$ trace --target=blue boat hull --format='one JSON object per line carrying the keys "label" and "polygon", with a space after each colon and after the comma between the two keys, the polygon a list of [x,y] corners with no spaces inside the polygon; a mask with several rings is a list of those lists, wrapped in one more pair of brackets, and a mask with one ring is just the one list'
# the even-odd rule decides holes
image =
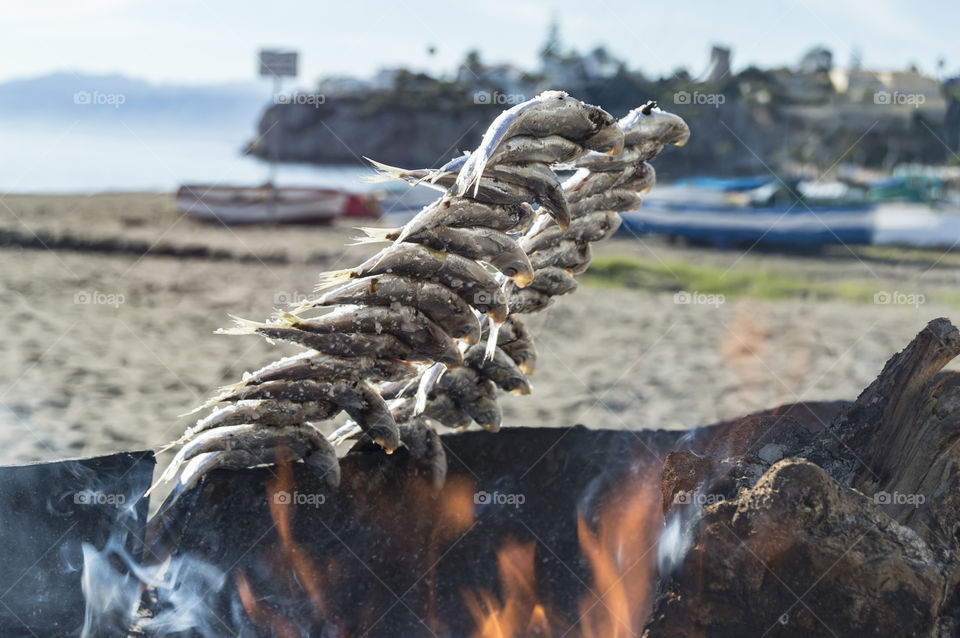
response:
{"label": "blue boat hull", "polygon": [[812,210],[803,209],[745,208],[695,206],[688,208],[655,205],[620,214],[623,220],[620,232],[633,235],[650,234],[666,235],[721,246],[748,244],[808,247],[831,244],[872,244],[874,228],[873,211],[868,208],[847,208]]}

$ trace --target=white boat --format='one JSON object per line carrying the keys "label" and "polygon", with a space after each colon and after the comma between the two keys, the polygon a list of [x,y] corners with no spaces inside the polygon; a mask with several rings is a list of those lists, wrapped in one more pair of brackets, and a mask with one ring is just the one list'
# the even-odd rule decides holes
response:
{"label": "white boat", "polygon": [[378,217],[379,206],[374,198],[334,189],[299,187],[275,187],[269,184],[257,187],[245,187],[193,184],[181,186],[176,195],[176,204],[180,211],[201,220],[234,225],[239,224],[307,222],[328,222],[341,217]]}

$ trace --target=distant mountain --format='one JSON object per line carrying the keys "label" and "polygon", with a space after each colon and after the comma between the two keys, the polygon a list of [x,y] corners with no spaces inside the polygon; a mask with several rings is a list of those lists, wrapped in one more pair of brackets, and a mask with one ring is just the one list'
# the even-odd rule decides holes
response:
{"label": "distant mountain", "polygon": [[18,123],[71,122],[102,124],[135,123],[139,125],[148,124],[157,130],[202,128],[253,131],[262,112],[272,102],[269,88],[252,83],[195,86],[158,84],[120,75],[86,75],[67,72],[61,72],[39,77],[0,82],[0,124]]}

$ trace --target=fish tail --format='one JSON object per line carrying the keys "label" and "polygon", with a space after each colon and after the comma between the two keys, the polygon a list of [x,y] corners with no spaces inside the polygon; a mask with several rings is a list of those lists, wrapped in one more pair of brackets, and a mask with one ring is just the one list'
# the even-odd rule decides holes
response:
{"label": "fish tail", "polygon": [[276,320],[281,324],[290,327],[296,327],[303,323],[303,319],[292,313],[288,312],[279,312],[276,316]]}
{"label": "fish tail", "polygon": [[297,305],[290,309],[290,313],[296,315],[303,312],[310,310],[318,306],[318,300],[314,299],[315,300],[304,300],[300,301]]}
{"label": "fish tail", "polygon": [[455,183],[457,195],[462,196],[467,193],[471,186],[475,186],[474,196],[477,192],[479,187],[479,180],[486,163],[486,157],[481,157],[480,153],[474,153],[468,158],[467,162],[463,165]]}
{"label": "fish tail", "polygon": [[488,318],[490,327],[485,348],[483,362],[493,360],[498,343],[499,332],[502,322],[497,322],[492,318]]}
{"label": "fish tail", "polygon": [[229,315],[236,325],[230,328],[221,328],[215,331],[215,334],[234,335],[242,335],[255,334],[259,329],[263,328],[265,324],[258,322],[241,318],[233,315]]}
{"label": "fish tail", "polygon": [[185,442],[185,435],[176,440],[166,444],[161,447],[157,450],[156,454],[161,454],[166,452],[180,445]]}
{"label": "fish tail", "polygon": [[317,291],[324,290],[340,283],[344,280],[353,278],[355,274],[353,270],[349,269],[344,269],[342,270],[331,271],[320,274],[318,281],[314,288]]}
{"label": "fish tail", "polygon": [[372,164],[377,173],[365,180],[369,182],[382,182],[396,180],[406,180],[409,173],[407,169],[391,166],[366,157],[363,158]]}
{"label": "fish tail", "polygon": [[353,238],[354,243],[348,245],[359,245],[371,243],[392,242],[402,233],[402,228],[383,228],[359,227],[355,229],[366,234],[366,237],[361,237]]}

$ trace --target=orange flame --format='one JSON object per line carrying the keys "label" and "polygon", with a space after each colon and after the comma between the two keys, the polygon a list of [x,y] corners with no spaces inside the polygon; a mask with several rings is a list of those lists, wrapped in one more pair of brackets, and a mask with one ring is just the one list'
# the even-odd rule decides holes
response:
{"label": "orange flame", "polygon": [[[426,572],[425,582],[429,588],[424,617],[434,633],[439,633],[444,621],[437,614],[436,568],[445,546],[465,533],[474,523],[474,482],[463,477],[450,477],[439,494],[428,480],[412,479],[402,485],[403,497],[396,492],[402,486],[370,493],[359,490],[368,500],[362,498],[355,503],[356,511],[368,524],[398,543],[403,554],[424,561],[416,569]],[[322,565],[311,557],[308,550],[296,541],[294,533],[294,508],[288,497],[296,491],[292,462],[288,450],[278,448],[275,477],[267,482],[267,502],[277,535],[278,545],[267,550],[269,579],[286,587],[288,596],[298,597],[305,596],[310,602],[314,617],[324,625],[324,636],[346,636],[346,625],[335,600],[335,586],[346,576],[332,558]],[[246,574],[239,574],[236,584],[239,596],[247,615],[257,627],[281,638],[300,635],[291,619],[285,619],[269,605],[258,599],[253,586]],[[359,627],[370,626],[378,620],[372,616],[358,621]],[[420,552],[425,538],[428,551]],[[372,613],[373,605],[363,613]]]}
{"label": "orange flame", "polygon": [[[592,530],[582,515],[578,518],[578,536],[582,552],[590,567],[593,581],[579,603],[579,633],[564,629],[562,635],[578,635],[584,638],[629,638],[641,634],[643,624],[651,609],[651,588],[655,550],[662,519],[659,504],[658,481],[647,475],[632,482],[600,511],[596,531]],[[484,591],[476,595],[465,591],[464,598],[477,627],[471,638],[518,638],[530,636],[551,636],[565,626],[561,616],[538,599],[535,574],[535,543],[521,543],[510,540],[501,547],[497,555],[501,599]]]}
{"label": "orange flame", "polygon": [[634,491],[623,503],[617,498],[601,511],[596,533],[592,532],[581,515],[578,520],[578,536],[582,550],[590,565],[592,573],[592,587],[580,602],[580,623],[583,638],[627,638],[641,634],[643,623],[651,608],[651,588],[654,551],[661,522],[657,481],[646,480],[633,487]]}
{"label": "orange flame", "polygon": [[471,638],[518,638],[530,636],[552,636],[546,610],[537,600],[534,560],[535,554],[535,543],[520,543],[510,539],[499,549],[497,557],[499,578],[504,601],[501,605],[494,596],[486,592],[475,595],[465,591],[465,602],[478,628]]}
{"label": "orange flame", "polygon": [[[568,636],[587,638],[625,638],[639,635],[651,607],[651,587],[656,541],[662,522],[659,491],[655,473],[626,480],[622,491],[609,498],[593,517],[578,516],[578,541],[591,573],[590,583],[578,606],[579,618],[573,619],[569,610],[555,609],[540,593],[536,576],[536,542],[505,541],[496,554],[500,596],[484,591],[463,593],[464,602],[475,624],[471,638],[514,638]],[[427,552],[411,552],[427,560],[426,625],[437,635],[444,634],[446,620],[436,607],[436,567],[445,545],[466,532],[474,522],[474,483],[461,477],[451,477],[439,495],[425,482],[406,483],[407,496],[413,498],[380,500],[386,496],[375,496],[360,509],[387,534],[395,532],[412,543],[427,543]],[[291,596],[306,596],[317,619],[323,623],[325,635],[345,636],[346,629],[330,596],[343,575],[333,560],[321,565],[294,539],[294,508],[279,495],[294,492],[293,468],[288,456],[278,453],[276,477],[267,483],[268,506],[277,531],[278,545],[268,552],[270,578],[285,585]],[[301,636],[299,625],[259,597],[246,573],[239,573],[235,583],[244,610],[255,626],[280,638]],[[383,507],[393,514],[376,521],[374,514]]]}
{"label": "orange flame", "polygon": [[298,638],[302,635],[296,628],[279,614],[264,605],[258,603],[255,595],[244,573],[240,573],[237,578],[237,586],[240,598],[245,611],[254,623],[261,628],[269,628],[273,634],[279,638]]}
{"label": "orange flame", "polygon": [[[288,499],[280,498],[281,494],[290,495],[294,490],[294,481],[292,465],[288,451],[280,447],[277,451],[276,475],[267,484],[268,507],[278,535],[279,546],[273,554],[272,570],[279,581],[299,585],[310,600],[316,617],[333,626],[337,626],[324,590],[325,584],[336,582],[339,576],[338,564],[331,560],[324,566],[317,565],[305,550],[293,538],[293,515],[296,508],[291,506]],[[273,634],[282,638],[301,635],[294,625],[272,610],[257,602],[257,598],[246,576],[241,573],[237,579],[237,586],[243,607],[254,624],[263,629],[269,629]],[[293,580],[284,574],[292,573],[296,576]]]}

